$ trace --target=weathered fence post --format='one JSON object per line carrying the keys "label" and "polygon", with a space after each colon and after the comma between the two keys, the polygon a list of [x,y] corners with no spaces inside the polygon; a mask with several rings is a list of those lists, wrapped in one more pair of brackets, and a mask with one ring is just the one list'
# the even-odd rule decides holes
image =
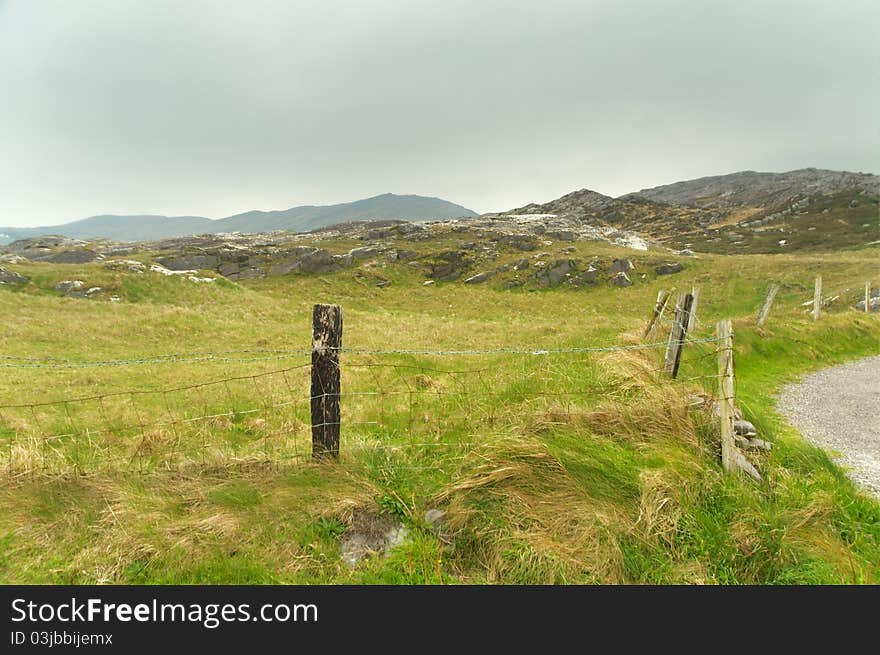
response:
{"label": "weathered fence post", "polygon": [[716,323],[716,334],[718,341],[719,404],[719,409],[721,424],[721,445],[722,465],[725,471],[730,471],[736,468],[734,448],[734,382],[733,359],[733,339],[732,324],[729,318]]}
{"label": "weathered fence post", "polygon": [[664,369],[673,379],[677,376],[684,342],[686,335],[693,298],[692,294],[679,294],[674,318],[666,350]]}
{"label": "weathered fence post", "polygon": [[647,339],[654,330],[656,323],[662,316],[668,303],[671,292],[666,290],[660,290],[651,316],[643,334],[643,339]]}
{"label": "weathered fence post", "polygon": [[814,293],[813,308],[812,313],[814,321],[818,320],[821,312],[822,300],[821,296],[822,292],[822,275],[817,275],[815,279]]}
{"label": "weathered fence post", "polygon": [[772,306],[775,296],[778,292],[779,286],[778,284],[772,284],[770,288],[763,304],[759,312],[756,322],[756,327],[761,327],[765,321]]}
{"label": "weathered fence post", "polygon": [[676,328],[678,324],[680,316],[680,309],[683,304],[683,293],[679,292],[676,296],[673,310],[672,325],[668,338],[667,344],[664,355],[664,371],[667,373],[671,372],[673,362],[677,331]]}
{"label": "weathered fence post", "polygon": [[700,290],[699,287],[692,287],[692,293],[691,291],[692,301],[689,310],[686,331],[689,335],[692,332],[696,324],[697,310]]}
{"label": "weathered fence post", "polygon": [[313,460],[320,460],[328,457],[339,458],[340,427],[340,382],[339,351],[342,345],[342,331],[343,323],[342,308],[338,305],[319,304],[314,306],[313,315],[313,332],[311,378],[311,400],[312,456]]}
{"label": "weathered fence post", "polygon": [[865,284],[865,313],[870,313],[870,297],[871,285],[869,279]]}

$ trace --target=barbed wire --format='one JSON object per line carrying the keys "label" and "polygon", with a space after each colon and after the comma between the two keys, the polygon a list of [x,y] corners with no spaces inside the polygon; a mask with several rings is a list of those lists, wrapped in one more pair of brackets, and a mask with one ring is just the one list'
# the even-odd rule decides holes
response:
{"label": "barbed wire", "polygon": [[[591,379],[583,388],[575,388],[567,367],[553,360],[528,358],[522,373],[528,377],[526,388],[498,387],[498,365],[467,368],[443,368],[430,364],[346,360],[340,367],[347,389],[337,394],[343,409],[341,421],[311,424],[310,403],[329,394],[306,393],[308,364],[157,389],[129,389],[69,398],[0,404],[0,427],[7,443],[2,451],[9,477],[119,469],[141,473],[197,465],[207,467],[259,463],[307,463],[311,457],[309,431],[341,425],[346,435],[343,454],[366,449],[380,458],[394,456],[394,470],[437,470],[464,462],[468,458],[456,455],[485,442],[485,427],[508,425],[507,430],[523,420],[523,413],[550,426],[573,420],[615,385],[628,385],[626,376]],[[600,352],[659,349],[665,342],[584,349],[556,349],[565,352]],[[647,384],[668,386],[662,365],[642,369]],[[443,451],[442,460],[424,466],[423,453]],[[679,380],[687,385],[713,377],[696,375]],[[368,351],[373,359],[390,351]],[[10,412],[28,418],[10,421]],[[536,351],[514,350],[514,354],[532,354]]]}
{"label": "barbed wire", "polygon": [[[77,360],[51,357],[23,357],[8,355],[0,356],[0,368],[30,369],[66,369],[211,362],[226,363],[248,363],[311,356],[312,350],[270,350],[264,351],[244,350],[184,354],[180,353],[128,359],[92,360]],[[342,355],[409,356],[474,356],[575,354],[638,350],[647,350],[666,347],[667,341],[654,343],[576,347],[550,347],[438,350],[422,349],[369,349],[353,348],[325,349]],[[689,340],[692,343],[708,343],[716,341],[715,336]],[[252,357],[231,357],[230,354],[256,353],[266,353]]]}

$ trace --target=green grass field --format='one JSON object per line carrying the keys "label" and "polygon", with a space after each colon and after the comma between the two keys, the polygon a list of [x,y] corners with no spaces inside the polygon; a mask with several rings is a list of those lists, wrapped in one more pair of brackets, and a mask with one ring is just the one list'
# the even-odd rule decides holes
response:
{"label": "green grass field", "polygon": [[[0,288],[2,375],[0,379],[0,581],[8,583],[880,583],[880,504],[858,490],[824,452],[809,445],[775,413],[773,393],[799,373],[880,352],[880,317],[852,310],[869,277],[880,282],[880,250],[873,248],[830,254],[712,256],[688,259],[683,273],[659,278],[647,264],[664,256],[578,241],[574,258],[629,256],[646,276],[629,288],[595,287],[531,290],[444,283],[427,286],[413,267],[378,263],[327,275],[198,284],[177,277],[113,272],[99,265],[20,264],[9,267],[32,278],[24,289]],[[661,375],[662,348],[531,354],[535,351],[637,345],[659,288],[701,289],[696,338],[711,337],[717,319],[734,321],[738,404],[775,448],[753,459],[765,478],[762,483],[721,473],[717,421],[694,404],[695,395],[716,393],[714,342],[687,345],[677,382]],[[309,462],[308,370],[312,304],[341,303],[345,313],[344,347],[362,353],[342,354],[343,419],[340,463],[318,465]],[[386,556],[375,556],[350,569],[339,553],[339,538],[360,516],[388,514],[409,528],[409,539]],[[839,299],[815,323],[800,305],[811,298],[816,273]],[[75,278],[105,287],[101,300],[69,299],[50,289],[58,280]],[[187,354],[178,361],[74,367],[48,358],[89,361],[154,359],[172,353]],[[754,317],[772,281],[782,286],[765,327],[754,329]],[[394,350],[501,350],[518,352],[472,355],[376,354]],[[448,512],[439,536],[422,519],[430,507]],[[368,281],[379,273],[391,286],[379,289]],[[669,325],[664,323],[652,342],[664,342]],[[353,243],[330,244],[342,253]]]}

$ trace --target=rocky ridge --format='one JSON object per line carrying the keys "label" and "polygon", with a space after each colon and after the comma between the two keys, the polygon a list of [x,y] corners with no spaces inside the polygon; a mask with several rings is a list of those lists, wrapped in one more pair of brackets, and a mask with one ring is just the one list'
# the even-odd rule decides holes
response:
{"label": "rocky ridge", "polygon": [[[375,221],[346,223],[302,235],[288,232],[211,234],[138,243],[118,243],[106,240],[86,241],[53,236],[22,240],[0,247],[0,261],[21,263],[34,262],[76,266],[79,272],[93,265],[122,274],[149,274],[176,275],[193,282],[210,282],[219,278],[236,281],[270,277],[325,275],[349,270],[360,283],[382,287],[392,284],[390,270],[403,266],[409,274],[421,275],[425,283],[487,284],[501,288],[546,288],[564,285],[579,287],[604,283],[627,287],[635,279],[678,272],[685,268],[681,262],[669,262],[669,254],[652,255],[651,263],[636,275],[634,263],[627,259],[606,260],[597,255],[584,256],[583,242],[629,244],[633,252],[645,255],[649,246],[635,235],[612,231],[598,231],[565,219],[558,221],[535,221],[516,216],[417,224],[400,221]],[[69,276],[60,280],[52,289],[69,297],[103,297],[100,285]]]}

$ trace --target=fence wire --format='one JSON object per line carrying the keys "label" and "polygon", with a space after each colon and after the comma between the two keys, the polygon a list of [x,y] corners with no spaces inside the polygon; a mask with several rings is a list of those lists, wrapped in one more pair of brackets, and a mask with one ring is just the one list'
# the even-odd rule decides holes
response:
{"label": "fence wire", "polygon": [[[648,353],[668,348],[668,340],[657,342],[588,347],[563,347],[439,350],[417,349],[340,349],[342,455],[380,468],[394,461],[394,468],[432,471],[472,461],[476,448],[493,434],[512,434],[529,428],[546,429],[582,420],[605,399],[629,397],[634,383],[627,375],[607,373],[593,355],[633,352],[639,359],[641,385],[669,386],[662,366]],[[310,402],[324,396],[310,394],[310,362],[282,368],[159,388],[131,388],[62,398],[0,403],[0,440],[4,469],[12,479],[36,475],[104,471],[141,472],[263,464],[303,464],[311,460],[311,431],[336,424],[311,422]],[[204,363],[253,363],[311,356],[311,351],[252,349],[194,353],[177,353],[129,359],[99,360],[2,356],[1,367],[54,369]],[[680,376],[681,383],[714,384],[715,374],[699,371],[701,361],[715,356],[715,337],[685,337],[693,349],[691,374]],[[476,366],[463,366],[459,358],[482,358]],[[453,367],[441,363],[446,359],[456,359]],[[419,357],[428,361],[407,361],[406,357]]]}

